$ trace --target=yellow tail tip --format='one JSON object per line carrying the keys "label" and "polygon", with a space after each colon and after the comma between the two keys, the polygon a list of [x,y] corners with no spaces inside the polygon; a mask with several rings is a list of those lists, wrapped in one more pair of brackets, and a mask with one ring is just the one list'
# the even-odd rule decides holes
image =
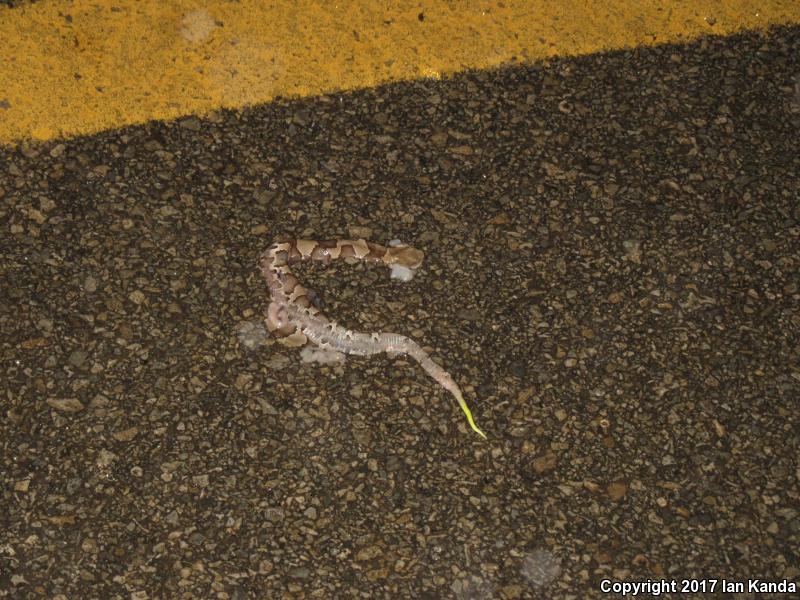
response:
{"label": "yellow tail tip", "polygon": [[465,414],[472,430],[479,434],[479,435],[485,439],[488,437],[479,429],[475,423],[471,412],[466,403],[461,395],[457,395],[456,397],[459,404],[462,410]]}

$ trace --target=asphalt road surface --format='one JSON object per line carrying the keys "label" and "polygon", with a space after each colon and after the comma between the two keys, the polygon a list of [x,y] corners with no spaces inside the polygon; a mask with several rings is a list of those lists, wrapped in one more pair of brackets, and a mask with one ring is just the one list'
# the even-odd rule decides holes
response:
{"label": "asphalt road surface", "polygon": [[[729,598],[777,598],[800,578],[800,276],[800,27],[681,45],[632,50],[417,82],[149,124],[77,139],[0,150],[0,449],[0,596],[12,598],[598,598],[628,582],[676,582],[675,598],[719,596],[721,581],[744,586]],[[381,243],[397,237],[427,253],[421,273],[409,283],[394,282],[378,267],[338,263],[296,270],[334,319],[351,328],[404,332],[424,344],[461,385],[487,442],[470,431],[455,402],[412,361],[384,356],[349,358],[344,364],[311,365],[264,334],[267,291],[256,265],[259,254],[277,234],[328,239],[360,235]],[[753,578],[776,587],[751,589]]]}

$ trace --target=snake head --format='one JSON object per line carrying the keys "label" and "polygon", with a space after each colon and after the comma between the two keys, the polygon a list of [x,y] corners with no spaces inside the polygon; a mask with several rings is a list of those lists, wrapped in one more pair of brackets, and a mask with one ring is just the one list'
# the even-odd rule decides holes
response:
{"label": "snake head", "polygon": [[390,265],[399,265],[414,270],[420,266],[424,258],[424,253],[410,246],[404,245],[395,246],[387,248],[387,253],[383,260]]}

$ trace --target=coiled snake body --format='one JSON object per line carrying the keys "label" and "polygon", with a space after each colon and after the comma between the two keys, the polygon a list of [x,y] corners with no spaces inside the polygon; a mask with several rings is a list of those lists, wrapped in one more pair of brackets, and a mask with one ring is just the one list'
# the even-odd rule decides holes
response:
{"label": "coiled snake body", "polygon": [[363,333],[349,330],[328,319],[311,301],[310,292],[300,284],[290,269],[291,265],[304,260],[316,260],[326,263],[340,257],[349,262],[364,261],[383,264],[390,267],[404,269],[410,276],[421,264],[425,254],[415,248],[402,244],[386,247],[362,239],[356,240],[317,241],[294,239],[282,239],[272,244],[261,256],[260,267],[267,284],[271,297],[266,320],[267,329],[288,346],[301,346],[310,342],[322,349],[357,355],[370,355],[384,352],[407,354],[414,358],[428,374],[455,397],[466,416],[472,429],[485,438],[485,434],[476,426],[459,387],[448,373],[432,359],[415,341],[397,333]]}

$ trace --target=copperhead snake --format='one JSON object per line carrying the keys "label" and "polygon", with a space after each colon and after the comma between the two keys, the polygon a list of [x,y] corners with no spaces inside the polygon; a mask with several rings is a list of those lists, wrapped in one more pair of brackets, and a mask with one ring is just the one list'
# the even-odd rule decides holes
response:
{"label": "copperhead snake", "polygon": [[354,240],[319,241],[298,239],[278,239],[263,253],[258,264],[268,286],[271,299],[266,316],[266,328],[281,342],[289,346],[302,346],[309,342],[324,350],[364,356],[381,353],[406,354],[414,358],[431,377],[454,396],[473,430],[486,439],[485,435],[476,425],[459,387],[450,375],[440,366],[413,340],[400,334],[383,332],[365,333],[349,330],[328,319],[312,302],[312,293],[300,284],[289,268],[298,261],[313,260],[327,263],[334,259],[341,258],[350,263],[361,261],[382,264],[406,274],[409,279],[422,263],[424,253],[410,246],[398,243],[386,247],[362,239]]}

